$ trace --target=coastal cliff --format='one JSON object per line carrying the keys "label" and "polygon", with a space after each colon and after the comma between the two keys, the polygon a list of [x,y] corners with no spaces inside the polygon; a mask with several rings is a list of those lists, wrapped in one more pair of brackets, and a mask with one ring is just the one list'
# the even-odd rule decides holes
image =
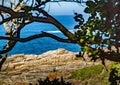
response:
{"label": "coastal cliff", "polygon": [[6,61],[3,66],[2,71],[0,73],[0,81],[2,85],[14,85],[18,82],[35,82],[40,78],[45,78],[51,74],[54,73],[56,74],[55,77],[59,77],[63,76],[64,78],[69,76],[72,71],[78,68],[82,68],[88,66],[90,66],[94,64],[98,64],[101,62],[93,63],[92,61],[91,63],[89,58],[85,57],[86,58],[86,62],[81,58],[77,58],[76,55],[78,53],[71,52],[61,48],[56,50],[46,52],[40,55],[29,55],[21,54],[15,55],[8,57]]}

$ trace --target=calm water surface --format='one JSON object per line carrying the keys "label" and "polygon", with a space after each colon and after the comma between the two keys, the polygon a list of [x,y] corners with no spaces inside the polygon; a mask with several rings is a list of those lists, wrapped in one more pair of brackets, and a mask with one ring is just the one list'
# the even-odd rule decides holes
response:
{"label": "calm water surface", "polygon": [[[51,38],[45,37],[43,38],[39,38],[28,42],[22,43],[18,42],[12,50],[12,51],[9,52],[9,55],[18,54],[40,54],[42,53],[50,50],[54,50],[60,48],[64,48],[70,51],[76,52],[80,51],[80,47],[76,44],[71,44],[59,42]],[[34,22],[34,23],[28,25],[24,27],[21,31],[21,37],[24,38],[29,36],[32,35],[41,33],[41,31],[43,31],[54,34],[60,37],[65,38],[66,38],[55,26],[51,24],[47,24]],[[53,16],[58,20],[66,27],[71,31],[73,32],[74,31],[74,27],[76,24],[76,23],[73,18],[73,16]],[[7,41],[1,40],[0,40],[0,48],[1,50],[6,42]],[[4,32],[3,26],[0,26],[0,36],[3,35],[5,35]]]}

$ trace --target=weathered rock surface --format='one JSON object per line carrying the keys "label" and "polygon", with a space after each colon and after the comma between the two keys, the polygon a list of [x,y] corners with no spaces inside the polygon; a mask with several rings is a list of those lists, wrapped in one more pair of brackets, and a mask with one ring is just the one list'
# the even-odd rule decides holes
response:
{"label": "weathered rock surface", "polygon": [[[76,58],[76,53],[71,52],[64,49],[60,49],[56,50],[50,51],[44,53],[40,55],[23,55],[25,54],[14,55],[10,57],[9,56],[3,66],[2,71],[0,73],[0,85],[15,85],[17,81],[18,82],[35,82],[40,78],[46,78],[48,76],[52,76],[49,74],[54,72],[52,71],[56,71],[55,74],[60,77],[61,76],[67,77],[70,73],[72,71],[78,68],[81,68],[86,66],[91,65],[94,63],[90,62],[86,62],[81,59],[83,58]],[[99,62],[95,63],[94,64],[96,64],[100,63]],[[86,60],[88,60],[87,58]]]}

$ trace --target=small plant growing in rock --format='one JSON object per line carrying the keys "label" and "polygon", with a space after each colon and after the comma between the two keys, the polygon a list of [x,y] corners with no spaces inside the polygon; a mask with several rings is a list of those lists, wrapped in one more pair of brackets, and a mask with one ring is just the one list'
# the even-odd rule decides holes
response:
{"label": "small plant growing in rock", "polygon": [[41,79],[38,80],[39,85],[73,85],[71,83],[67,82],[66,83],[63,78],[62,76],[60,81],[58,78],[56,78],[53,80],[51,81],[47,76],[47,78],[43,80]]}

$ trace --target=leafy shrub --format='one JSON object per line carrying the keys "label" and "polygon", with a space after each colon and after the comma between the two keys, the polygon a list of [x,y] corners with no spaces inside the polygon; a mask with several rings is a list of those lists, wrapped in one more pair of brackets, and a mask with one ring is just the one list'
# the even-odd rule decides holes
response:
{"label": "leafy shrub", "polygon": [[111,84],[109,85],[120,85],[120,63],[113,63],[112,62],[111,67],[110,71],[111,69],[109,76],[109,82],[111,82]]}

